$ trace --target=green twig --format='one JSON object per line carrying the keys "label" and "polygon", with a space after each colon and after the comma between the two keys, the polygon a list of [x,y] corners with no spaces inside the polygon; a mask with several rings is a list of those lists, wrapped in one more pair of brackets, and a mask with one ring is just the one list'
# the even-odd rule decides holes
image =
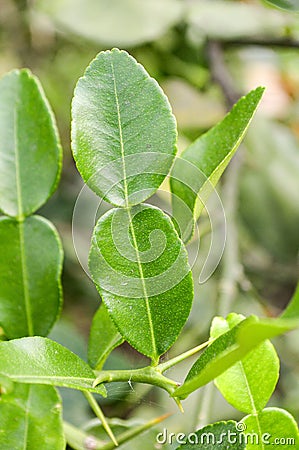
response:
{"label": "green twig", "polygon": [[120,382],[129,382],[127,381],[149,384],[157,386],[167,391],[171,395],[174,391],[180,384],[162,375],[160,371],[156,367],[148,366],[143,368],[138,369],[126,370],[111,370],[95,371],[97,377],[93,384],[94,387],[101,383]]}
{"label": "green twig", "polygon": [[[128,381],[148,384],[157,386],[167,391],[172,397],[173,391],[181,384],[164,376],[163,372],[197,353],[207,346],[211,341],[211,339],[177,356],[154,367],[150,366],[138,369],[126,370],[109,370],[95,371],[96,375],[96,379],[93,384],[93,387],[103,383],[120,382],[128,382]],[[180,409],[182,409],[180,403],[179,405]]]}
{"label": "green twig", "polygon": [[103,427],[111,439],[115,446],[118,446],[118,443],[108,423],[107,422],[105,417],[99,405],[90,392],[84,390],[84,394],[94,412],[101,422]]}
{"label": "green twig", "polygon": [[212,340],[209,340],[205,342],[171,359],[163,363],[160,363],[157,367],[158,370],[162,373],[177,364],[192,356],[200,351],[212,342]]}

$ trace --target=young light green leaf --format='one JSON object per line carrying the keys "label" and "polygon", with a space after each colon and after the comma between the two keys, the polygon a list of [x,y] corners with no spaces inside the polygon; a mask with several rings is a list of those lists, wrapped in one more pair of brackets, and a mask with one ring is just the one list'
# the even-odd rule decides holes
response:
{"label": "young light green leaf", "polygon": [[248,323],[246,327],[240,327],[237,335],[238,345],[245,348],[250,346],[250,350],[265,340],[270,339],[274,337],[285,333],[299,327],[299,319],[284,319],[280,318],[274,319],[262,318],[255,322]]}
{"label": "young light green leaf", "polygon": [[[257,108],[263,94],[264,88],[259,87],[240,99],[224,119],[195,141],[176,160],[171,175],[170,183],[172,192],[173,216],[178,225],[182,237],[185,243],[192,237],[194,225],[193,221],[197,220],[209,196],[212,192],[223,172],[236,151],[243,138]],[[187,208],[188,214],[185,213]],[[185,205],[184,209],[181,205]]]}
{"label": "young light green leaf", "polygon": [[140,203],[156,191],[169,171],[176,152],[176,124],[168,100],[155,80],[149,77],[145,69],[124,51],[114,49],[110,51],[102,52],[91,62],[83,77],[79,79],[75,92],[72,107],[72,146],[74,157],[79,171],[84,180],[92,190],[109,202],[118,206],[126,206]]}
{"label": "young light green leaf", "polygon": [[241,433],[238,429],[238,423],[232,420],[225,422],[223,421],[208,425],[200,429],[194,433],[188,433],[185,444],[179,446],[176,450],[194,450],[198,449],[213,450],[220,450],[232,448],[236,450],[242,450],[246,447],[245,443],[242,439]]}
{"label": "young light green leaf", "polygon": [[299,0],[264,0],[269,4],[275,6],[281,9],[288,10],[286,11],[298,12],[299,10]]}
{"label": "young light green leaf", "polygon": [[178,236],[169,217],[153,206],[142,204],[129,209],[120,208],[111,210],[101,217],[96,226],[92,239],[89,262],[90,271],[109,313],[124,339],[139,351],[157,362],[160,355],[167,351],[176,339],[188,317],[193,297],[193,283],[186,250]]}
{"label": "young light green leaf", "polygon": [[[249,353],[241,360],[236,363],[214,380],[217,387],[227,401],[240,411],[254,414],[263,409],[266,405],[274,390],[278,380],[279,374],[279,360],[274,347],[270,341],[265,341],[258,346]],[[225,320],[226,327],[225,331],[221,325],[221,329],[216,321],[212,321],[211,336],[215,338],[232,328],[237,321],[240,323],[245,317],[238,314],[230,314],[227,321]]]}
{"label": "young light green leaf", "polygon": [[0,446],[1,450],[22,450],[26,449],[35,450],[65,450],[65,441],[62,424],[62,405],[60,397],[54,387],[49,386],[22,384],[15,384],[14,392],[1,396],[0,409]]}
{"label": "young light green leaf", "polygon": [[294,294],[286,309],[283,312],[280,317],[283,319],[299,319],[299,283],[298,283]]}
{"label": "young light green leaf", "polygon": [[43,205],[56,188],[61,170],[62,150],[60,145],[54,117],[39,81],[27,69],[13,71],[3,77],[0,81],[0,209],[7,215],[21,219],[31,214]]}
{"label": "young light green leaf", "polygon": [[11,339],[31,335],[47,335],[56,320],[60,310],[62,299],[61,283],[60,279],[62,268],[63,252],[59,237],[53,225],[45,219],[39,216],[32,216],[20,222],[4,217],[0,218],[0,243],[1,247],[0,258],[0,323],[4,330],[7,337]]}
{"label": "young light green leaf", "polygon": [[241,360],[252,350],[264,341],[271,338],[296,328],[299,324],[298,320],[268,319],[263,319],[259,320],[254,316],[250,316],[227,332],[221,335],[202,353],[189,372],[183,385],[174,391],[173,396],[184,398],[195,390],[216,378],[236,363]]}
{"label": "young light green leaf", "polygon": [[53,0],[50,2],[43,0],[37,3],[43,12],[47,12],[57,25],[58,29],[67,29],[79,36],[107,46],[114,45],[118,45],[122,47],[132,47],[136,45],[157,39],[166,32],[169,27],[176,23],[180,18],[183,11],[183,6],[180,0],[148,0],[144,1],[136,0],[90,0],[87,2],[84,0]]}
{"label": "young light green leaf", "polygon": [[13,381],[21,383],[44,384],[56,386],[61,386],[86,391],[97,392],[105,397],[105,389],[102,385],[97,388],[92,388],[95,377],[91,368],[82,360],[76,355],[69,350],[57,343],[47,338],[37,337],[29,337],[0,343],[0,373],[8,377]]}
{"label": "young light green leaf", "polygon": [[101,370],[107,358],[113,349],[122,344],[124,340],[113,323],[108,313],[104,303],[102,303],[94,316],[91,328],[88,349],[88,359],[91,367],[96,370]]}
{"label": "young light green leaf", "polygon": [[257,414],[249,415],[242,419],[245,426],[244,437],[247,441],[246,450],[263,450],[268,447],[272,449],[278,449],[282,448],[286,450],[292,450],[298,448],[299,442],[298,426],[292,415],[283,409],[275,408],[267,408]]}

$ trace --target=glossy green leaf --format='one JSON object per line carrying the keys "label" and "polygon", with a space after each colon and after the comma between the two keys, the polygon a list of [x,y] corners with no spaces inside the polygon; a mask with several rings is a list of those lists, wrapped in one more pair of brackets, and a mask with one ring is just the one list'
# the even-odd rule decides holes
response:
{"label": "glossy green leaf", "polygon": [[12,71],[0,80],[0,209],[7,215],[20,218],[30,215],[43,205],[56,188],[60,174],[61,168],[62,150],[60,144],[53,114],[39,82],[29,71],[24,69]]}
{"label": "glossy green leaf", "polygon": [[296,422],[290,413],[282,409],[276,408],[267,408],[257,414],[247,416],[241,420],[247,429],[244,432],[244,436],[247,442],[246,450],[263,450],[266,448],[276,449],[293,450],[299,446],[299,440],[298,427]]}
{"label": "glossy green leaf", "polygon": [[34,450],[65,450],[65,442],[62,424],[62,404],[59,396],[54,387],[50,386],[16,384],[13,392],[9,394],[1,396],[0,405],[0,446],[1,450],[23,450],[27,449]]}
{"label": "glossy green leaf", "polygon": [[173,195],[172,199],[173,207],[173,215],[180,229],[180,234],[185,242],[191,238],[193,231],[194,225],[193,221],[198,219],[207,199],[211,193],[229,162],[235,153],[250,123],[264,92],[264,88],[259,87],[240,99],[224,119],[206,133],[193,142],[176,160],[171,174],[171,178],[170,182]]}
{"label": "glossy green leaf", "polygon": [[63,253],[59,237],[53,225],[45,219],[39,216],[32,216],[19,223],[13,219],[4,217],[0,218],[0,323],[4,330],[7,337],[11,339],[31,335],[47,335],[57,318],[61,307],[62,295],[60,279],[62,268]]}
{"label": "glossy green leaf", "polygon": [[264,341],[271,338],[296,328],[299,324],[298,320],[268,319],[264,319],[258,320],[256,316],[251,316],[220,336],[202,353],[189,372],[182,386],[175,390],[173,396],[184,398],[195,390],[216,378],[236,363],[241,360],[252,350]]}
{"label": "glossy green leaf", "polygon": [[93,233],[89,262],[90,271],[109,313],[124,339],[139,351],[156,361],[173,344],[187,319],[190,311],[193,295],[193,283],[185,247],[179,238],[169,217],[160,210],[152,206],[143,204],[129,209],[113,209],[100,218]]}
{"label": "glossy green leaf", "polygon": [[49,14],[53,18],[59,29],[66,29],[80,36],[101,44],[112,46],[131,47],[141,43],[154,40],[160,37],[171,26],[179,20],[183,11],[183,4],[178,0],[146,0],[146,1],[134,0],[53,0],[49,2],[45,0],[39,2],[41,9]]}
{"label": "glossy green leaf", "polygon": [[104,387],[92,388],[95,377],[91,368],[82,360],[76,355],[69,350],[57,343],[47,338],[37,337],[29,337],[0,343],[0,373],[8,377],[13,381],[21,383],[43,384],[67,387],[80,390],[85,390],[99,393],[105,396],[105,391]]}
{"label": "glossy green leaf", "polygon": [[198,449],[215,450],[231,449],[240,450],[245,449],[245,444],[242,440],[241,434],[237,427],[239,425],[234,421],[226,421],[228,422],[221,421],[205,426],[194,433],[190,433],[186,436],[184,444],[179,446],[176,450],[194,450]]}
{"label": "glossy green leaf", "polygon": [[264,0],[265,2],[269,4],[288,11],[297,12],[299,11],[299,0]]}
{"label": "glossy green leaf", "polygon": [[291,300],[287,306],[287,307],[280,317],[283,319],[298,319],[299,317],[299,282],[294,293],[294,294]]}
{"label": "glossy green leaf", "polygon": [[[265,341],[250,352],[243,359],[232,366],[218,377],[214,381],[217,387],[228,402],[238,410],[248,413],[255,413],[262,410],[266,405],[274,390],[279,377],[279,360],[274,347],[270,341]],[[237,319],[240,323],[245,317],[237,314],[230,314],[225,322],[226,326],[226,330],[223,329],[223,323],[221,327],[217,326],[217,321],[213,320],[211,328],[211,337],[215,338],[233,327]]]}
{"label": "glossy green leaf", "polygon": [[108,313],[104,303],[103,302],[94,316],[90,332],[88,351],[88,357],[89,363],[93,369],[101,370],[107,358],[113,349],[122,344],[124,340],[113,323]]}
{"label": "glossy green leaf", "polygon": [[115,205],[123,206],[140,203],[156,191],[169,171],[176,152],[176,124],[168,100],[155,80],[149,77],[144,68],[124,51],[115,49],[101,53],[91,62],[83,77],[79,79],[75,92],[72,107],[72,145],[74,157],[80,174],[91,189],[106,200]]}

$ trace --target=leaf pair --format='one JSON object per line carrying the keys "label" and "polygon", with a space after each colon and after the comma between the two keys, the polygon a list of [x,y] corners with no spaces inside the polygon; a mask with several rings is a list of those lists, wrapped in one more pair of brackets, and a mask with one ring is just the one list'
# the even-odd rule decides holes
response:
{"label": "leaf pair", "polygon": [[[193,295],[192,279],[186,251],[169,218],[161,210],[141,203],[156,191],[171,168],[176,151],[176,124],[167,99],[158,85],[127,52],[115,50],[100,53],[77,84],[72,107],[73,118],[72,127],[73,151],[77,166],[84,180],[98,195],[119,208],[111,210],[100,219],[93,234],[89,264],[91,273],[109,313],[122,337],[138,350],[156,361],[174,342],[189,314]],[[93,323],[95,328],[107,326],[107,317]],[[112,335],[112,342],[114,331],[111,325]]]}
{"label": "leaf pair", "polygon": [[[30,215],[44,204],[56,188],[60,176],[62,153],[54,118],[39,82],[28,70],[16,70],[3,77],[0,81],[0,209],[7,217],[0,217],[0,323],[8,340],[24,336],[47,335],[56,320],[61,307],[62,295],[60,278],[62,267],[63,253],[59,237],[53,225],[44,218]],[[41,362],[42,350],[35,345],[44,338],[30,338],[33,345],[23,351],[16,346],[23,340],[17,341],[1,342],[0,384],[3,385],[3,376],[8,376],[7,380],[16,382],[8,391],[5,381],[0,404],[0,449],[40,448],[62,450],[66,447],[62,426],[62,405],[58,394],[53,386],[41,386],[34,383],[55,385],[62,384],[62,379],[54,381],[55,370],[59,373],[59,367],[51,370],[48,361]],[[47,351],[46,359],[52,357]]]}
{"label": "leaf pair", "polygon": [[47,335],[56,320],[60,310],[62,297],[60,279],[63,255],[59,237],[53,225],[39,216],[28,217],[44,204],[56,188],[60,176],[62,152],[53,115],[39,82],[28,70],[16,70],[1,78],[0,84],[0,210],[9,217],[0,218],[0,322],[8,339],[35,334]]}

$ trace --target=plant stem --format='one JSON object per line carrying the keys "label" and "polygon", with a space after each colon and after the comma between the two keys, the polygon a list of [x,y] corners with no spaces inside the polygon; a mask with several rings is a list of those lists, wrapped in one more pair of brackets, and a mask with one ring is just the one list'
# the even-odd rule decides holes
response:
{"label": "plant stem", "polygon": [[174,391],[180,384],[162,375],[160,371],[156,367],[148,366],[140,369],[124,370],[111,370],[95,371],[97,377],[93,385],[94,387],[99,384],[107,382],[117,382],[122,381],[127,382],[129,381],[155,385],[166,390],[171,396]]}
{"label": "plant stem", "polygon": [[107,422],[105,417],[99,405],[90,392],[84,390],[84,394],[94,412],[101,422],[103,427],[111,439],[115,446],[118,446],[118,443],[108,423]]}
{"label": "plant stem", "polygon": [[192,356],[200,351],[213,341],[209,340],[205,342],[181,354],[163,363],[160,363],[157,367],[158,370],[162,373],[177,364],[191,356]]}
{"label": "plant stem", "polygon": [[93,388],[99,384],[107,382],[117,382],[122,381],[126,382],[130,381],[155,385],[164,389],[169,393],[172,394],[175,388],[179,387],[179,383],[172,380],[162,375],[162,373],[177,364],[192,356],[200,351],[213,341],[209,340],[185,352],[154,367],[152,366],[148,366],[140,369],[124,370],[109,370],[95,371],[97,377],[93,385]]}

